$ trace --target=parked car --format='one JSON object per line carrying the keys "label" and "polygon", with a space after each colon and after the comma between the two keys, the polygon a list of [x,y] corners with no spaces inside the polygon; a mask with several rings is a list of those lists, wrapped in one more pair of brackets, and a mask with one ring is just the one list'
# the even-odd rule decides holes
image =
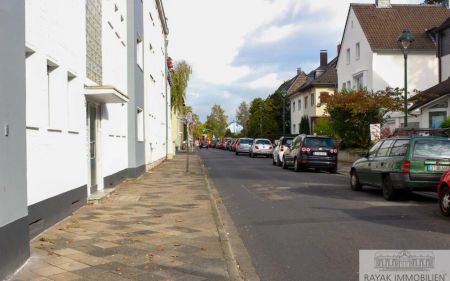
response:
{"label": "parked car", "polygon": [[395,199],[400,191],[431,191],[435,192],[440,181],[441,176],[445,171],[450,170],[450,139],[447,137],[434,135],[426,136],[414,134],[408,136],[398,136],[389,138],[382,140],[376,144],[366,153],[362,153],[362,158],[354,162],[351,169],[351,190],[361,190],[362,186],[365,185],[380,187],[383,192],[383,197],[387,200],[391,200]]}
{"label": "parked car", "polygon": [[273,165],[277,165],[277,166],[281,167],[283,162],[283,155],[292,143],[294,137],[288,137],[284,136],[280,138],[280,139],[276,141],[275,146],[273,152]]}
{"label": "parked car", "polygon": [[234,139],[232,142],[231,149],[231,151],[235,152],[236,150],[236,146],[239,140],[238,139]]}
{"label": "parked car", "polygon": [[286,169],[290,166],[294,166],[294,171],[298,172],[307,168],[325,169],[332,173],[336,173],[337,169],[337,148],[332,138],[328,136],[304,135],[299,135],[293,139],[290,149],[283,154],[283,168]]}
{"label": "parked car", "polygon": [[223,150],[227,150],[227,146],[228,142],[230,139],[231,138],[224,138],[222,142],[222,148]]}
{"label": "parked car", "polygon": [[249,156],[253,158],[258,155],[262,155],[266,157],[270,157],[272,155],[273,147],[273,146],[270,140],[261,138],[259,138],[254,140],[251,146]]}
{"label": "parked car", "polygon": [[215,148],[218,142],[216,139],[213,139],[211,142],[211,147],[214,148]]}
{"label": "parked car", "polygon": [[242,153],[249,153],[253,140],[254,139],[248,138],[240,138],[237,143],[236,147],[235,154],[238,155]]}
{"label": "parked car", "polygon": [[439,199],[439,203],[441,214],[445,216],[450,216],[450,171],[446,171],[442,176],[439,183],[437,190],[437,194]]}
{"label": "parked car", "polygon": [[226,145],[226,150],[231,151],[231,148],[233,139],[228,139]]}
{"label": "parked car", "polygon": [[199,146],[200,150],[201,148],[205,148],[208,149],[209,147],[207,140],[202,140],[199,142]]}

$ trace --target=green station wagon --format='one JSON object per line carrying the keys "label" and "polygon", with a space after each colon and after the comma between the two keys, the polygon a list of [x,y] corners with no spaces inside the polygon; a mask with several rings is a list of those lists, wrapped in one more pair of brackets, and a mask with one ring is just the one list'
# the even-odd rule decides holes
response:
{"label": "green station wagon", "polygon": [[409,191],[430,191],[435,192],[441,176],[444,171],[450,170],[450,137],[431,135],[426,136],[413,134],[408,136],[396,136],[382,140],[373,146],[368,153],[362,153],[363,158],[358,160],[353,163],[350,174],[351,178],[351,190],[361,190],[362,185],[368,185],[382,188],[384,198],[388,200],[394,200],[400,190]]}

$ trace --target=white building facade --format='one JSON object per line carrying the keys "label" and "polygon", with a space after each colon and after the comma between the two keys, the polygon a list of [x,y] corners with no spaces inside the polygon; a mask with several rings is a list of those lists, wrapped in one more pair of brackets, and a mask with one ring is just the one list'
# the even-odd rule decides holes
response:
{"label": "white building facade", "polygon": [[[408,57],[408,89],[409,95],[414,95],[414,90],[422,91],[436,84],[439,80],[438,69],[438,60],[436,56],[436,47],[431,37],[426,34],[426,30],[439,25],[450,15],[450,11],[446,7],[433,5],[391,5],[389,1],[376,1],[376,4],[351,4],[349,10],[339,52],[337,65],[339,90],[345,88],[349,89],[366,88],[370,91],[384,90],[388,87],[393,88],[404,88],[404,57],[397,40],[403,29],[410,29],[417,40],[411,44]],[[392,113],[387,126],[394,128],[403,126],[403,113]],[[419,126],[420,119],[410,115],[410,126]],[[392,24],[387,22],[387,18],[395,18],[398,23]],[[425,16],[432,20],[428,21],[421,20]]]}
{"label": "white building facade", "polygon": [[[143,174],[149,165],[154,166],[166,158],[169,151],[167,143],[172,143],[171,136],[170,86],[168,80],[166,57],[168,29],[161,0],[136,1],[118,0],[93,0],[71,1],[49,0],[6,0],[0,2],[0,14],[4,23],[0,27],[0,36],[10,39],[0,45],[0,61],[9,68],[0,68],[0,86],[6,91],[1,91],[0,120],[2,131],[0,138],[0,267],[0,281],[17,268],[29,257],[29,240],[85,204],[89,196],[106,188],[114,187],[128,177],[137,177]],[[146,146],[153,145],[152,153],[148,156]],[[147,83],[152,75],[155,80],[154,84]],[[151,12],[154,17],[154,24],[149,18]],[[151,42],[155,46],[153,52],[149,47]]]}

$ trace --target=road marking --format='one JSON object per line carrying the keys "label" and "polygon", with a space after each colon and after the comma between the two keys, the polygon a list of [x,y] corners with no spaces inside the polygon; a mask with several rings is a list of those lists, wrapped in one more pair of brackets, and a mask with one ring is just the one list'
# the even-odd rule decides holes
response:
{"label": "road marking", "polygon": [[402,206],[419,206],[424,205],[416,202],[399,202],[381,201],[364,201],[362,202],[372,206],[379,207],[388,207],[393,206],[391,207]]}

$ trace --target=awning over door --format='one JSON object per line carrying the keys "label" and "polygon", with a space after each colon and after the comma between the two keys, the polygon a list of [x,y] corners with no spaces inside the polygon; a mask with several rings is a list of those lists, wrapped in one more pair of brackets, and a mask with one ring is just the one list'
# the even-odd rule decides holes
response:
{"label": "awning over door", "polygon": [[96,102],[101,103],[126,103],[130,100],[128,96],[117,89],[111,86],[85,86],[85,96],[88,101]]}

